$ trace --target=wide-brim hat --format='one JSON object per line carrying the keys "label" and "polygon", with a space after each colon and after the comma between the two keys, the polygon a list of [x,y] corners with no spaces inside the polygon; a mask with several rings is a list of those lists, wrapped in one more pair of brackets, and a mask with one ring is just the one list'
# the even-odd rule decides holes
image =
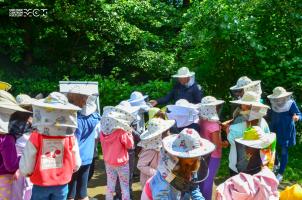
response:
{"label": "wide-brim hat", "polygon": [[238,100],[230,101],[231,103],[243,105],[249,105],[259,107],[271,108],[270,107],[266,105],[261,103],[260,101],[259,94],[258,96],[255,92],[247,91],[249,92],[245,92],[242,98]]}
{"label": "wide-brim hat", "polygon": [[103,113],[102,117],[108,117],[113,118],[124,121],[126,124],[130,124],[135,121],[136,117],[131,113],[127,110],[120,107],[109,106],[105,106],[103,109]]}
{"label": "wide-brim hat", "polygon": [[177,74],[172,75],[173,78],[182,78],[191,77],[195,75],[195,72],[191,72],[187,67],[182,67],[178,70]]}
{"label": "wide-brim hat", "polygon": [[81,108],[72,104],[68,102],[67,97],[61,93],[57,92],[51,92],[45,99],[41,99],[33,102],[32,105],[35,106],[45,108],[49,108],[61,110],[72,110],[77,111],[81,110]]}
{"label": "wide-brim hat", "polygon": [[236,142],[246,146],[258,149],[262,149],[266,148],[272,144],[276,139],[276,134],[274,133],[267,134],[258,126],[254,126],[250,128],[249,128],[244,131],[244,133],[243,137],[235,139]]}
{"label": "wide-brim hat", "polygon": [[0,90],[3,90],[8,91],[12,86],[8,83],[0,81]]}
{"label": "wide-brim hat", "polygon": [[135,91],[131,93],[130,98],[129,100],[128,98],[128,103],[129,101],[131,105],[139,103],[145,101],[146,98],[148,98],[148,95],[143,95],[141,92]]}
{"label": "wide-brim hat", "polygon": [[18,105],[23,106],[31,106],[34,101],[36,101],[36,99],[32,98],[28,95],[24,94],[20,94],[16,96],[16,100]]}
{"label": "wide-brim hat", "polygon": [[171,128],[175,123],[175,121],[173,120],[166,120],[159,118],[154,118],[150,120],[147,127],[147,130],[140,135],[140,139],[143,140],[147,140],[155,137],[161,134]]}
{"label": "wide-brim hat", "polygon": [[120,119],[109,117],[102,117],[100,122],[101,126],[101,128],[102,132],[106,134],[106,133],[110,133],[114,130],[120,129],[124,130],[128,132],[131,132],[132,130],[131,126],[129,125],[128,121],[127,121]]}
{"label": "wide-brim hat", "polygon": [[243,89],[247,87],[248,87],[261,83],[261,81],[259,80],[252,81],[251,79],[246,76],[242,76],[244,77],[240,77],[237,81],[236,85],[235,85],[231,87],[230,86],[230,90],[238,90]]}
{"label": "wide-brim hat", "polygon": [[114,107],[119,108],[128,112],[132,114],[136,113],[140,108],[139,106],[132,106],[129,101],[122,101],[116,106]]}
{"label": "wide-brim hat", "polygon": [[4,90],[0,90],[0,98],[3,98],[8,100],[12,102],[13,103],[17,104],[16,100],[14,96],[8,92]]}
{"label": "wide-brim hat", "polygon": [[73,87],[67,92],[69,93],[82,95],[89,96],[93,95],[94,96],[98,96],[98,93],[92,92],[93,91],[86,89],[88,88],[84,86],[86,85],[77,85]]}
{"label": "wide-brim hat", "polygon": [[163,139],[163,146],[168,153],[174,156],[182,158],[193,158],[207,155],[211,153],[215,150],[215,145],[211,142],[205,139],[201,138],[197,132],[193,129],[185,128],[178,134],[170,135]]}
{"label": "wide-brim hat", "polygon": [[226,101],[221,100],[217,100],[215,97],[211,96],[207,96],[203,98],[202,97],[201,103],[198,105],[207,106],[216,106],[224,103]]}
{"label": "wide-brim hat", "polygon": [[270,99],[276,99],[285,97],[289,96],[293,94],[292,92],[288,92],[282,87],[276,87],[275,89],[274,87],[273,94],[266,96]]}
{"label": "wide-brim hat", "polygon": [[177,110],[179,108],[196,109],[195,110],[199,108],[199,104],[193,104],[189,102],[185,99],[178,99],[180,100],[176,101],[175,105],[167,105],[168,110],[172,111],[173,110]]}
{"label": "wide-brim hat", "polygon": [[5,109],[9,110],[14,111],[26,112],[31,113],[30,111],[24,109],[17,104],[7,99],[0,97],[0,107],[1,109]]}

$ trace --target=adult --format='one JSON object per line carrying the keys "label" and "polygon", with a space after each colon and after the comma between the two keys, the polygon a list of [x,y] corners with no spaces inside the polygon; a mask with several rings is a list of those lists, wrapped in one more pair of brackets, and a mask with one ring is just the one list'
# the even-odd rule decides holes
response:
{"label": "adult", "polygon": [[153,107],[159,104],[160,105],[164,105],[170,102],[174,103],[178,100],[181,99],[185,99],[191,103],[196,104],[201,102],[201,99],[203,95],[202,92],[202,88],[196,83],[195,78],[195,74],[194,72],[190,72],[188,68],[187,67],[183,67],[178,70],[177,74],[176,74],[171,77],[179,79],[178,80],[178,81],[174,86],[172,90],[164,97],[160,98],[156,100],[151,100],[150,102]]}

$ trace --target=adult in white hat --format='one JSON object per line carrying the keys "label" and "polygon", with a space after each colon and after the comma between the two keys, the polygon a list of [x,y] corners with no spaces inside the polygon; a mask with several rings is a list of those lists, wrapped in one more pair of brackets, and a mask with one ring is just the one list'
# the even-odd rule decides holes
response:
{"label": "adult in white hat", "polygon": [[196,183],[197,173],[200,167],[205,168],[207,166],[200,166],[200,157],[208,155],[214,151],[215,147],[216,146],[209,141],[201,138],[197,132],[193,129],[186,128],[178,134],[170,135],[163,139],[163,149],[161,152],[161,159],[155,176],[148,180],[142,194],[142,199],[181,199],[181,192],[185,192],[189,193],[192,199],[204,199]]}
{"label": "adult in white hat", "polygon": [[198,132],[200,131],[198,121],[199,123],[199,105],[197,105],[190,103],[186,100],[184,99],[180,99],[174,104],[176,105],[168,105],[167,108],[167,115],[168,119],[176,121],[176,125],[178,129],[178,132],[185,128],[193,128]]}
{"label": "adult in white hat", "polygon": [[238,172],[242,172],[253,175],[261,171],[262,167],[266,166],[271,169],[273,169],[275,159],[276,141],[276,134],[274,133],[269,134],[265,134],[262,129],[258,126],[254,126],[246,129],[243,134],[243,137],[235,139],[236,146],[237,150],[237,163],[236,165]]}
{"label": "adult in white hat", "polygon": [[79,150],[74,133],[77,127],[77,112],[80,108],[68,102],[66,96],[58,92],[52,92],[44,99],[38,100],[33,103],[33,126],[37,128],[37,130],[32,132],[23,152],[19,165],[21,174],[24,176],[29,176],[33,185],[32,199],[51,199],[49,198],[63,199],[67,199],[68,184],[70,181],[74,172],[78,170],[81,164]]}
{"label": "adult in white hat", "polygon": [[277,173],[277,179],[281,182],[288,160],[288,149],[296,144],[296,133],[295,122],[302,120],[302,116],[300,111],[296,103],[292,97],[292,92],[288,92],[282,87],[277,87],[273,89],[273,94],[267,96],[270,101],[272,109],[269,114],[270,114],[270,129],[277,134],[277,143],[281,148],[281,152],[277,152],[278,154],[276,161],[275,169]]}
{"label": "adult in white hat", "polygon": [[97,94],[94,94],[90,91],[83,87],[77,85],[69,90],[67,94],[68,100],[72,103],[81,108],[77,115],[78,127],[76,130],[75,135],[79,144],[80,154],[82,161],[81,167],[78,172],[73,175],[72,180],[69,184],[68,199],[73,199],[77,198],[84,199],[88,199],[87,189],[88,179],[87,173],[93,174],[96,156],[97,139],[99,135],[100,129],[100,121],[101,117],[97,111],[97,107],[96,102]]}
{"label": "adult in white hat", "polygon": [[230,171],[231,177],[239,172],[236,167],[237,157],[236,148],[234,140],[243,136],[243,134],[246,128],[252,126],[259,126],[265,133],[270,134],[270,130],[266,121],[263,117],[267,114],[267,111],[270,107],[259,102],[258,95],[254,92],[249,91],[245,93],[241,99],[229,102],[236,104],[240,106],[239,110],[239,114],[232,122],[229,128],[229,132],[227,137],[230,144],[229,165]]}
{"label": "adult in white hat", "polygon": [[173,89],[164,97],[160,98],[156,100],[151,100],[150,102],[152,106],[169,104],[169,102],[174,103],[178,100],[181,99],[186,99],[188,102],[196,104],[200,102],[203,95],[202,92],[202,88],[196,83],[195,78],[195,73],[190,71],[187,67],[181,67],[176,74],[171,77],[176,78],[177,78],[178,82],[174,85]]}
{"label": "adult in white hat", "polygon": [[0,193],[1,198],[7,199],[11,199],[13,175],[17,170],[19,166],[19,159],[17,155],[15,144],[15,137],[11,134],[10,129],[11,115],[16,112],[30,112],[25,110],[15,103],[14,98],[8,92],[4,91],[0,94],[7,94],[5,95],[0,95],[0,153],[0,186],[1,190]]}
{"label": "adult in white hat", "polygon": [[166,120],[159,118],[154,118],[149,121],[147,129],[144,133],[140,136],[141,140],[138,145],[142,147],[142,149],[138,156],[139,158],[137,165],[137,167],[140,171],[140,182],[143,188],[148,179],[154,175],[155,175],[159,160],[160,150],[162,146],[162,139],[169,135],[169,129],[174,125],[175,121],[173,120]]}

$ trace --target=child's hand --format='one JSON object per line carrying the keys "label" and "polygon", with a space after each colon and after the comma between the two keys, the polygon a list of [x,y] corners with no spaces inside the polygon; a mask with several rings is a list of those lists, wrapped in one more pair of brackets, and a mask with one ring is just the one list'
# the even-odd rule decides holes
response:
{"label": "child's hand", "polygon": [[294,114],[292,119],[293,119],[294,122],[297,122],[299,120],[299,116],[295,114]]}
{"label": "child's hand", "polygon": [[17,180],[20,176],[20,173],[19,169],[14,173],[13,178],[13,180]]}

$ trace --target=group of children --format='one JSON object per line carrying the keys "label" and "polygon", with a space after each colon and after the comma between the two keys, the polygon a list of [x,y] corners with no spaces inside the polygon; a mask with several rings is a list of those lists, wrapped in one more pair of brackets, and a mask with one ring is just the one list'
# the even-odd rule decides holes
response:
{"label": "group of children", "polygon": [[[229,161],[230,177],[242,172],[252,177],[268,176],[277,184],[256,186],[262,188],[263,193],[257,195],[273,199],[278,196],[273,188],[281,182],[288,160],[288,149],[296,143],[295,121],[302,120],[302,116],[290,92],[281,87],[276,87],[268,98],[272,109],[263,103],[261,85],[261,81],[253,81],[245,76],[238,79],[236,85],[230,88],[235,100],[230,102],[235,106],[232,115],[232,119],[222,123],[219,117],[224,101],[211,96],[203,97],[199,103],[193,103],[188,99],[178,99],[175,104],[160,108],[153,107],[142,93],[136,91],[131,94],[129,99],[121,102],[115,106],[104,106],[102,116],[97,113],[96,95],[87,92],[76,86],[65,94],[53,92],[43,99],[33,99],[26,95],[19,95],[15,98],[7,91],[11,86],[1,81],[0,103],[0,199],[29,200],[38,200],[89,199],[87,192],[89,175],[94,167],[93,160],[97,141],[100,140],[107,178],[106,199],[132,199],[132,181],[135,167],[140,171],[140,182],[143,190],[141,200],[164,199],[178,199],[211,200],[213,195],[212,186],[221,162],[222,148],[230,146]],[[235,183],[230,179],[217,188],[217,199],[231,199],[224,191],[230,191],[229,186]],[[273,171],[277,175],[271,174],[263,173],[263,170]],[[222,139],[221,131],[226,133],[227,140]]]}

